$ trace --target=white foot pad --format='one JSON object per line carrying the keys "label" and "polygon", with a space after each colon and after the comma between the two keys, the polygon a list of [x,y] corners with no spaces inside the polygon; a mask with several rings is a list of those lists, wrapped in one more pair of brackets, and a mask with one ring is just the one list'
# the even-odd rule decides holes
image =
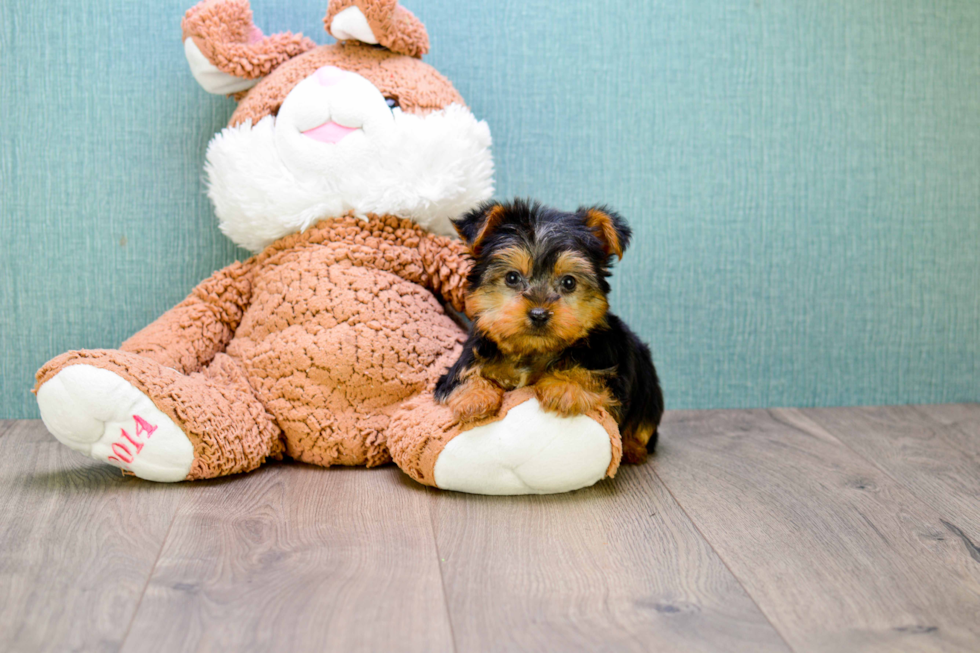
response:
{"label": "white foot pad", "polygon": [[92,458],[126,470],[143,479],[161,482],[177,482],[186,478],[194,458],[193,446],[184,433],[141,392],[128,382],[110,371],[87,365],[74,365],[63,369],[38,389],[37,398],[44,426],[63,444]]}
{"label": "white foot pad", "polygon": [[474,428],[459,435],[448,443],[436,462],[434,470],[435,482],[438,488],[487,495],[546,494],[566,492],[590,486],[604,478],[612,457],[612,449],[609,435],[601,425],[591,418],[584,416],[565,418],[543,411],[535,399],[530,399],[509,411],[503,420]]}

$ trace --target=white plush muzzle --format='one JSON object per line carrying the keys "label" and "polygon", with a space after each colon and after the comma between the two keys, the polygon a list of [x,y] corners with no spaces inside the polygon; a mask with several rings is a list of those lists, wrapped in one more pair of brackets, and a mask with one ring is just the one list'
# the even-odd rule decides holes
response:
{"label": "white plush muzzle", "polygon": [[351,213],[363,218],[368,214],[388,214],[410,219],[432,233],[454,235],[450,220],[479,205],[493,194],[493,168],[490,129],[464,106],[454,105],[422,117],[389,108],[379,90],[358,74],[324,66],[295,87],[286,98],[277,116],[221,130],[209,144],[205,168],[211,197],[223,232],[238,245],[257,252],[281,237],[304,230],[320,219]]}

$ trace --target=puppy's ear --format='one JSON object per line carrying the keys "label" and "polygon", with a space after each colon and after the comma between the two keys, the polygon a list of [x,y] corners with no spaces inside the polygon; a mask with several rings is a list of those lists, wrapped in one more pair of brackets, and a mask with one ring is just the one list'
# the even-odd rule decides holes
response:
{"label": "puppy's ear", "polygon": [[586,224],[600,241],[607,256],[615,255],[621,260],[629,244],[632,233],[630,228],[622,217],[606,207],[579,208],[579,210],[584,216]]}
{"label": "puppy's ear", "polygon": [[499,202],[490,201],[475,209],[458,219],[454,219],[452,223],[462,239],[467,243],[472,253],[476,255],[486,239],[499,225],[502,221],[506,210]]}

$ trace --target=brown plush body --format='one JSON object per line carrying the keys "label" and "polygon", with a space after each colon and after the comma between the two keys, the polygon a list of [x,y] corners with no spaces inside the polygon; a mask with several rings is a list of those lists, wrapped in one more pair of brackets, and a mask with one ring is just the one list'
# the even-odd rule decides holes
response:
{"label": "brown plush body", "polygon": [[180,423],[200,453],[189,478],[205,478],[255,469],[269,457],[288,456],[317,465],[378,465],[391,461],[384,436],[390,419],[404,401],[432,387],[441,370],[455,358],[465,334],[444,312],[433,293],[462,310],[462,289],[467,269],[459,243],[426,233],[412,223],[392,218],[375,218],[368,222],[347,218],[322,222],[305,233],[287,237],[254,258],[222,270],[197,287],[190,297],[124,343],[119,351],[71,352],[54,359],[38,372],[37,388],[65,366],[82,363],[114,371],[148,395],[161,410]]}

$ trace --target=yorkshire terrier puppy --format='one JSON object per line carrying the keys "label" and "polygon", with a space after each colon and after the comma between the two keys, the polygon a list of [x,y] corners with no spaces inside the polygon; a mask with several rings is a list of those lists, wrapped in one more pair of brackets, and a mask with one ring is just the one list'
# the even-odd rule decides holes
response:
{"label": "yorkshire terrier puppy", "polygon": [[587,413],[599,408],[606,409],[619,423],[625,462],[642,462],[656,444],[657,430],[663,411],[663,398],[649,349],[620,319],[608,311],[609,276],[613,256],[621,259],[632,234],[622,217],[605,208],[582,208],[571,214],[528,201],[518,200],[508,204],[490,202],[453,222],[469,248],[474,264],[468,279],[467,312],[473,320],[469,336],[459,359],[436,384],[435,399],[449,406],[459,421],[474,421],[497,413],[505,391],[532,385],[543,409],[565,416]]}

